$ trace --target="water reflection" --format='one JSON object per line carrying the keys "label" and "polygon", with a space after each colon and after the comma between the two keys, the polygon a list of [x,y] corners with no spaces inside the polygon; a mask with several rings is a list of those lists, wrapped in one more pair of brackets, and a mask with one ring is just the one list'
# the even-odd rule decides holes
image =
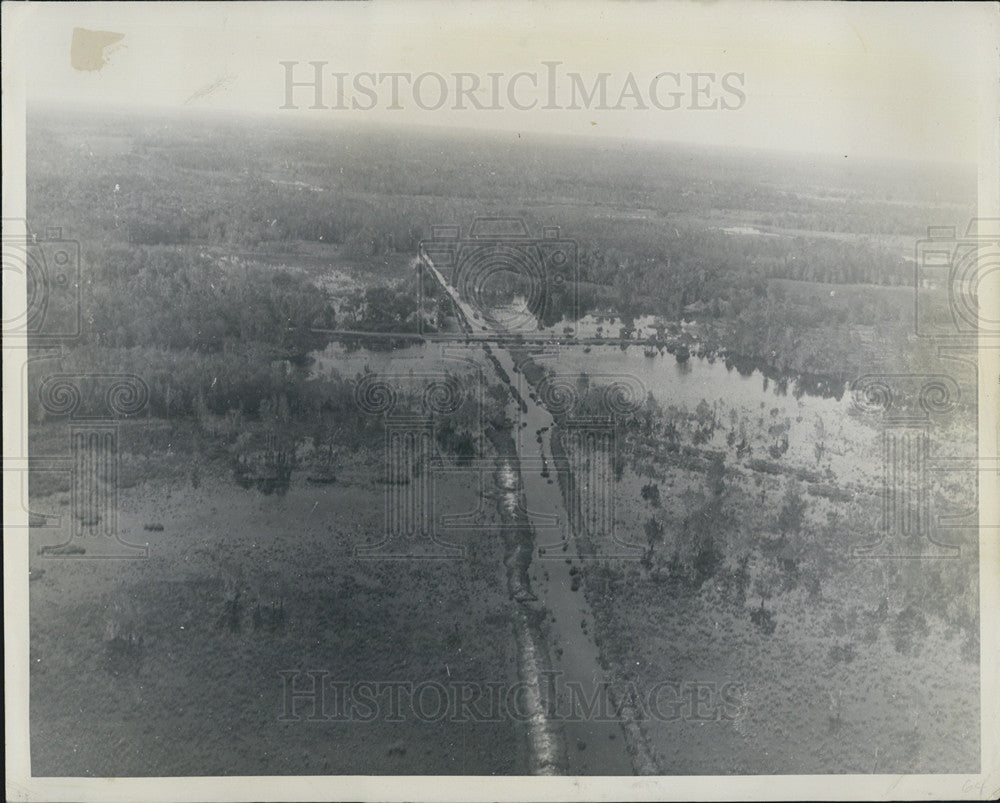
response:
{"label": "water reflection", "polygon": [[[747,432],[767,433],[777,422],[784,428],[779,441],[790,445],[781,449],[782,459],[812,470],[820,468],[814,447],[818,440],[841,444],[837,450],[825,449],[821,470],[831,469],[842,481],[867,480],[859,455],[869,452],[875,435],[866,423],[850,413],[849,399],[845,399],[845,382],[823,375],[791,375],[738,358],[711,359],[709,355],[692,354],[690,359],[679,363],[669,352],[650,354],[641,345],[621,347],[618,343],[585,345],[562,344],[535,357],[537,362],[561,376],[621,377],[628,376],[637,378],[661,408],[693,411],[704,401],[728,421],[742,422]],[[327,376],[332,369],[342,376],[353,376],[366,370],[385,373],[432,368],[457,350],[480,347],[429,341],[381,352],[334,343],[322,352],[313,353],[312,373]],[[722,428],[703,447],[727,449],[734,445],[726,443]],[[649,331],[651,321],[636,320],[636,332]]]}

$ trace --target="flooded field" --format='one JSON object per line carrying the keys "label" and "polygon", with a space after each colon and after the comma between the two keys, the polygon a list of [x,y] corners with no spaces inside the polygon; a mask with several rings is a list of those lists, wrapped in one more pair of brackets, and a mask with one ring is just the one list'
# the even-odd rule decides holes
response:
{"label": "flooded field", "polygon": [[279,125],[107,122],[55,116],[34,123],[30,215],[42,232],[69,197],[65,236],[80,241],[80,342],[35,344],[23,377],[28,423],[27,487],[32,769],[37,775],[636,775],[975,772],[979,754],[979,637],[975,359],[954,349],[946,356],[913,333],[914,298],[937,327],[946,326],[950,295],[936,280],[912,293],[913,265],[899,256],[927,222],[975,202],[964,173],[888,171],[891,183],[789,159],[626,146],[396,131],[286,130]]}

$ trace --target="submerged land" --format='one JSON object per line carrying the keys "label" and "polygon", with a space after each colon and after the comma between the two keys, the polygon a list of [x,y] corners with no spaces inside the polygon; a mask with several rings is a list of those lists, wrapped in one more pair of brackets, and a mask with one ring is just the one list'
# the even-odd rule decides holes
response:
{"label": "submerged land", "polygon": [[[637,143],[556,141],[540,137],[282,125],[263,119],[97,116],[37,109],[28,118],[28,229],[79,245],[79,279],[29,344],[31,750],[34,775],[512,774],[976,772],[979,762],[979,626],[975,483],[976,381],[974,357],[943,361],[915,331],[914,310],[948,326],[947,275],[915,279],[914,244],[930,225],[963,225],[975,212],[975,173],[954,167],[873,163]],[[518,276],[501,276],[482,293],[496,308],[464,310],[420,259],[433,227],[486,217],[521,218],[535,237],[551,226],[577,246],[569,287],[559,304],[525,317]],[[859,377],[944,375],[947,401],[925,402],[920,383],[894,388],[903,410],[924,411],[931,466],[922,492],[947,530],[927,519],[890,545],[918,558],[859,558],[856,549],[883,539],[885,414],[873,396],[855,393]],[[113,506],[81,506],[72,470],[74,426],[110,427],[116,439],[88,492]],[[141,404],[107,406],[115,376],[140,379]],[[418,418],[426,426],[409,453],[387,434]],[[456,703],[412,705],[415,688],[458,695]],[[75,404],[53,391],[52,376],[76,383]],[[610,701],[605,714],[573,710],[596,697]],[[311,683],[332,684],[318,716]],[[493,706],[488,689],[513,701]],[[65,324],[79,308],[80,332]]]}

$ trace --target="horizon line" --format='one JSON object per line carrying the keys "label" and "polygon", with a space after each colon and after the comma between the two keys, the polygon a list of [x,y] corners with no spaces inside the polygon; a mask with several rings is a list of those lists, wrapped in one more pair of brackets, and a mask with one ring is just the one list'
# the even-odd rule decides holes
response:
{"label": "horizon line", "polygon": [[211,117],[248,117],[273,121],[284,119],[290,121],[290,126],[315,129],[329,127],[362,129],[373,128],[388,132],[418,130],[422,132],[464,136],[478,135],[484,138],[499,138],[527,136],[556,141],[569,140],[593,145],[627,143],[669,148],[673,147],[712,151],[724,151],[730,154],[781,156],[795,160],[822,159],[830,161],[845,159],[887,165],[913,165],[978,171],[978,162],[967,158],[950,159],[940,155],[929,157],[869,153],[844,154],[841,150],[807,150],[772,147],[760,143],[750,144],[710,142],[640,135],[628,136],[617,134],[543,130],[536,128],[487,127],[478,125],[442,124],[416,122],[410,119],[396,123],[383,119],[360,119],[356,117],[325,117],[301,109],[289,115],[287,110],[276,109],[207,107],[191,104],[177,105],[117,102],[98,105],[72,98],[27,98],[25,105],[26,118],[36,112],[91,112],[98,115],[107,114],[199,118],[207,123]]}

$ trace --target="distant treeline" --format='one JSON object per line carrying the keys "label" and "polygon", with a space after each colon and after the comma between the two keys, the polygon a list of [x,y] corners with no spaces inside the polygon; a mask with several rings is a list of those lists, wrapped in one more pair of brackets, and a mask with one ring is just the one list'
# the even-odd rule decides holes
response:
{"label": "distant treeline", "polygon": [[[784,293],[781,282],[826,283],[832,288],[861,284],[887,291],[910,282],[912,269],[899,252],[867,238],[885,231],[918,238],[927,224],[954,221],[975,206],[975,175],[877,165],[846,168],[844,164],[637,144],[583,145],[540,138],[284,126],[268,121],[101,118],[62,118],[48,114],[28,119],[28,226],[39,233],[55,225],[82,244],[85,343],[110,348],[148,348],[211,354],[238,351],[300,363],[326,341],[316,330],[340,327],[405,333],[417,331],[415,283],[378,272],[392,255],[412,255],[436,223],[467,225],[478,215],[522,216],[537,237],[545,226],[560,226],[563,236],[578,240],[579,313],[612,305],[624,319],[645,314],[710,323],[714,348],[807,373],[849,373],[861,348],[856,327],[869,327],[868,340],[887,350],[907,326],[900,298],[878,292],[856,294],[848,305]],[[304,276],[218,255],[294,253],[308,246],[313,262],[352,260],[369,268],[372,286],[341,299],[328,298]],[[735,226],[778,226],[815,231],[790,237],[725,232]],[[830,237],[827,232],[853,232],[854,239]]]}
{"label": "distant treeline", "polygon": [[138,346],[209,353],[228,351],[258,351],[269,358],[302,363],[310,352],[326,345],[328,339],[316,331],[336,326],[335,310],[327,295],[306,279],[289,272],[269,270],[237,260],[224,261],[184,250],[161,247],[136,247],[113,245],[87,250],[88,275],[83,295],[86,342],[108,347],[132,348]]}

